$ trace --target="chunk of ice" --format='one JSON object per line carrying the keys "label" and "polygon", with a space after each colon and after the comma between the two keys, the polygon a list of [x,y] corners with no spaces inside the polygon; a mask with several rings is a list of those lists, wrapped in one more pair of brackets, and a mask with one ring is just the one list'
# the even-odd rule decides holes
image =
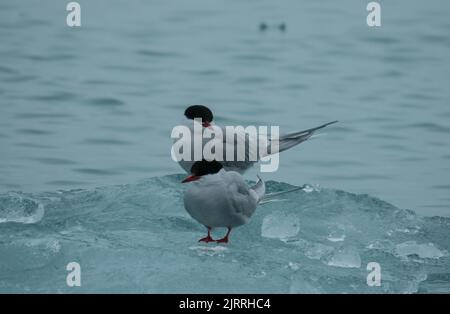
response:
{"label": "chunk of ice", "polygon": [[352,247],[344,247],[344,248],[337,251],[333,255],[328,263],[328,265],[337,267],[350,268],[357,268],[361,267],[361,258],[356,248]]}
{"label": "chunk of ice", "polygon": [[300,229],[300,222],[298,217],[293,214],[287,214],[280,211],[268,215],[264,217],[261,229],[261,233],[262,237],[279,239],[285,241],[290,238],[294,237],[299,233]]}

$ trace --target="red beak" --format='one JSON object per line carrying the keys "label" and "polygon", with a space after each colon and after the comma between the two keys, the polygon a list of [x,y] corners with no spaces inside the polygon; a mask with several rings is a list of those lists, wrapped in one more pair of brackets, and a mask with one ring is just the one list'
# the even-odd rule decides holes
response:
{"label": "red beak", "polygon": [[211,130],[212,127],[210,123],[211,122],[205,121],[203,123],[202,121],[202,126],[206,128],[210,128]]}
{"label": "red beak", "polygon": [[182,181],[182,183],[185,183],[194,181],[200,179],[200,176],[192,175],[189,176]]}

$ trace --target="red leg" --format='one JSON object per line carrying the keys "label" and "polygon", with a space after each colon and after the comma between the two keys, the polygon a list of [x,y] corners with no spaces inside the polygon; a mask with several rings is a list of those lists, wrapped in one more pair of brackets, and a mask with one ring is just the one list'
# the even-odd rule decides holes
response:
{"label": "red leg", "polygon": [[213,242],[216,240],[213,240],[210,234],[211,230],[211,227],[207,227],[208,231],[208,233],[206,237],[200,239],[198,242],[203,242],[210,243],[208,242]]}
{"label": "red leg", "polygon": [[226,234],[222,239],[216,240],[214,241],[217,243],[228,243],[229,239],[229,235],[231,231],[231,229],[232,228],[228,227],[228,230]]}

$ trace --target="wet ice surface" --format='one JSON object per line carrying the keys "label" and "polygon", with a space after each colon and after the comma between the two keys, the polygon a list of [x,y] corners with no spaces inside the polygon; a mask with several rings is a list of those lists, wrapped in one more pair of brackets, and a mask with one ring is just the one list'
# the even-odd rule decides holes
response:
{"label": "wet ice surface", "polygon": [[[336,190],[307,188],[283,196],[284,201],[267,203],[259,207],[250,223],[233,231],[229,245],[201,244],[196,241],[205,234],[205,229],[189,217],[183,209],[181,176],[174,175],[149,179],[136,184],[104,187],[90,190],[59,191],[30,195],[17,192],[0,195],[0,292],[192,292],[196,293],[219,292],[272,292],[295,293],[358,292],[369,293],[398,292],[405,293],[450,291],[449,218],[416,216],[412,211],[397,208],[381,200],[365,195],[358,195]],[[66,264],[76,261],[81,265],[82,287],[70,289],[66,284]],[[366,267],[369,262],[377,262],[381,265],[382,279],[380,287],[369,287],[366,283],[367,272]],[[268,185],[269,193],[293,188],[288,184],[269,181]],[[219,237],[224,231],[217,230],[213,236]]]}

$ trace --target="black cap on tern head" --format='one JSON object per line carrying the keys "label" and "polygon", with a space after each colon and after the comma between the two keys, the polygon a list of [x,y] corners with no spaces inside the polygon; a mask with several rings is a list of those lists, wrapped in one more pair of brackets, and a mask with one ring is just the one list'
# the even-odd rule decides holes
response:
{"label": "black cap on tern head", "polygon": [[202,160],[203,161],[199,161],[195,162],[191,168],[191,174],[198,176],[199,176],[210,174],[214,174],[218,172],[223,168],[222,164],[215,160],[210,161]]}
{"label": "black cap on tern head", "polygon": [[203,161],[199,161],[195,162],[191,168],[191,175],[184,179],[182,182],[183,183],[194,181],[199,179],[204,175],[213,174],[217,173],[223,168],[222,164],[216,161],[216,160],[211,161],[201,160]]}
{"label": "black cap on tern head", "polygon": [[205,106],[201,105],[194,105],[189,107],[185,110],[184,115],[189,119],[201,118],[203,122],[207,122],[209,123],[213,121],[213,114],[211,110]]}

